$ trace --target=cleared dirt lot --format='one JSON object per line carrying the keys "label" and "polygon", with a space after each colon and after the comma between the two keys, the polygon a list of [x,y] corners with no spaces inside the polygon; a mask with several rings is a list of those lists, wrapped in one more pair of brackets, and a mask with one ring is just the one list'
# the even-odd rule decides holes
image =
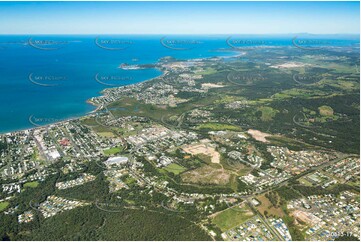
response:
{"label": "cleared dirt lot", "polygon": [[230,178],[230,174],[228,171],[221,168],[216,168],[206,165],[197,169],[186,172],[181,175],[182,180],[184,183],[201,184],[206,185],[204,184],[209,184],[224,185],[228,183],[229,183]]}
{"label": "cleared dirt lot", "polygon": [[249,134],[255,139],[258,141],[259,141],[266,143],[270,141],[267,141],[266,137],[271,136],[271,135],[260,131],[258,130],[250,129],[246,132]]}
{"label": "cleared dirt lot", "polygon": [[183,148],[184,151],[190,154],[195,155],[202,154],[210,157],[212,163],[220,163],[220,155],[215,149],[215,148],[208,144],[204,144],[200,143],[202,144],[190,145],[188,145],[184,147]]}
{"label": "cleared dirt lot", "polygon": [[278,217],[282,217],[281,218],[285,215],[281,207],[275,208],[272,204],[264,195],[261,195],[256,197],[259,202],[260,200],[261,204],[262,205],[257,206],[257,208],[261,214],[264,214],[264,211],[267,211],[269,217],[271,215]]}

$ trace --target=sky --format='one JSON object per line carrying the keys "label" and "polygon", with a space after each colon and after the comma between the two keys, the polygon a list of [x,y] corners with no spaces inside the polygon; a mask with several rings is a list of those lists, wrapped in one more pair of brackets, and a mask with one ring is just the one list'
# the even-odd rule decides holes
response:
{"label": "sky", "polygon": [[301,33],[324,34],[359,34],[360,25],[359,2],[0,2],[0,34],[284,34]]}

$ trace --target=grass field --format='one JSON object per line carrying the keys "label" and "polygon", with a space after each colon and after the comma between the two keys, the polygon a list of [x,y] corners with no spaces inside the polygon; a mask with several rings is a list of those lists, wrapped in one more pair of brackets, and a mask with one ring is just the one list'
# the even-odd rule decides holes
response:
{"label": "grass field", "polygon": [[28,182],[24,184],[24,187],[35,188],[39,185],[39,182],[35,181],[31,182]]}
{"label": "grass field", "polygon": [[359,88],[359,86],[357,82],[342,80],[325,80],[317,84],[320,86],[330,86],[339,89],[343,91],[349,91],[358,90]]}
{"label": "grass field", "polygon": [[326,97],[327,95],[327,93],[322,91],[323,90],[311,89],[310,90],[297,88],[293,88],[291,89],[285,90],[275,94],[272,96],[274,99],[278,99],[297,98],[301,98],[305,99],[319,97]]}
{"label": "grass field", "polygon": [[[257,208],[261,214],[264,214],[265,211],[267,211],[267,216],[273,215],[274,216],[282,218],[285,215],[281,207],[275,208],[272,204],[269,200],[269,199],[264,196],[266,195],[261,195],[257,197],[257,200],[261,202],[261,206],[260,204]],[[277,198],[279,199],[278,195]]]}
{"label": "grass field", "polygon": [[298,181],[302,184],[306,186],[312,186],[312,183],[311,183],[305,179],[304,178],[300,178]]}
{"label": "grass field", "polygon": [[209,67],[207,68],[202,71],[197,73],[197,74],[204,75],[209,75],[217,73],[217,72],[218,71],[213,68]]}
{"label": "grass field", "polygon": [[230,208],[219,213],[213,218],[212,222],[218,226],[223,232],[235,227],[243,223],[255,215],[253,213],[248,207],[248,206],[243,204],[241,207],[232,209]]}
{"label": "grass field", "polygon": [[9,203],[10,202],[0,202],[0,212],[4,210],[8,207]]}
{"label": "grass field", "polygon": [[169,165],[164,168],[163,169],[169,172],[171,172],[176,175],[177,175],[187,170],[186,168],[177,164],[173,163]]}
{"label": "grass field", "polygon": [[264,106],[260,107],[257,110],[261,112],[262,113],[261,118],[262,121],[272,121],[273,119],[279,111],[270,107]]}
{"label": "grass field", "polygon": [[32,155],[32,159],[34,160],[38,160],[40,156],[39,157],[39,153],[38,150],[34,149],[34,151]]}
{"label": "grass field", "polygon": [[111,148],[103,151],[105,155],[109,156],[110,155],[114,155],[120,153],[122,150],[122,148],[118,147],[113,147],[115,148]]}
{"label": "grass field", "polygon": [[321,106],[318,108],[319,110],[320,115],[325,116],[332,116],[334,112],[332,108],[328,106],[324,105],[322,106]]}
{"label": "grass field", "polygon": [[98,135],[105,137],[111,138],[115,136],[114,135],[112,132],[98,132]]}
{"label": "grass field", "polygon": [[241,131],[243,130],[239,127],[234,125],[218,123],[206,123],[198,126],[198,129],[212,130],[215,131],[224,130],[237,131]]}
{"label": "grass field", "polygon": [[129,185],[135,184],[137,181],[135,178],[131,177],[127,177],[125,181],[126,184]]}

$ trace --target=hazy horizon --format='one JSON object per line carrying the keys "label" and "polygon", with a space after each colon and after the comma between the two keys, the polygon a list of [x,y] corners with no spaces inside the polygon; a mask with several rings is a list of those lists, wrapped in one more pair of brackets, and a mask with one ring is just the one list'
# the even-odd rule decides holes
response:
{"label": "hazy horizon", "polygon": [[327,34],[359,34],[360,25],[359,20],[359,2],[0,2],[0,34],[14,35],[77,34],[81,35],[94,34],[131,34],[154,35],[158,34],[177,35],[225,35],[241,33],[250,34],[291,34],[304,33]]}

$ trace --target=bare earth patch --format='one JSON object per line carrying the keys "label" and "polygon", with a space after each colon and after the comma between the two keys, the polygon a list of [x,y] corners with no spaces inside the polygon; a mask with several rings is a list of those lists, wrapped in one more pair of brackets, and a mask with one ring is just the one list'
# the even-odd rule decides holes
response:
{"label": "bare earth patch", "polygon": [[268,143],[269,141],[265,138],[271,136],[271,134],[268,134],[260,131],[258,130],[250,129],[246,132],[249,134],[255,139],[258,141],[265,142],[263,143]]}
{"label": "bare earth patch", "polygon": [[217,84],[211,83],[203,83],[202,86],[202,88],[220,88],[225,86]]}
{"label": "bare earth patch", "polygon": [[321,219],[317,217],[311,213],[306,211],[298,210],[292,212],[292,216],[296,219],[305,223],[311,226],[313,226],[319,223],[320,223]]}
{"label": "bare earth patch", "polygon": [[186,172],[181,175],[182,180],[184,183],[201,184],[205,185],[208,184],[225,185],[229,183],[230,178],[230,174],[222,169],[220,168],[216,168],[209,166],[206,165],[197,169]]}
{"label": "bare earth patch", "polygon": [[261,214],[265,214],[264,213],[266,210],[268,212],[268,216],[272,215],[278,217],[282,217],[285,215],[281,207],[277,207],[277,208],[273,206],[271,202],[264,196],[266,195],[261,195],[257,197],[256,197],[259,202],[260,200],[261,204],[257,208]]}
{"label": "bare earth patch", "polygon": [[203,154],[210,157],[212,163],[220,163],[220,154],[216,151],[214,147],[213,147],[209,144],[205,143],[201,143],[201,144],[192,145],[188,145],[184,147],[183,148],[184,151],[193,155]]}
{"label": "bare earth patch", "polygon": [[303,67],[307,65],[303,63],[289,62],[287,63],[276,65],[271,66],[271,67],[280,69],[281,68],[294,68]]}

